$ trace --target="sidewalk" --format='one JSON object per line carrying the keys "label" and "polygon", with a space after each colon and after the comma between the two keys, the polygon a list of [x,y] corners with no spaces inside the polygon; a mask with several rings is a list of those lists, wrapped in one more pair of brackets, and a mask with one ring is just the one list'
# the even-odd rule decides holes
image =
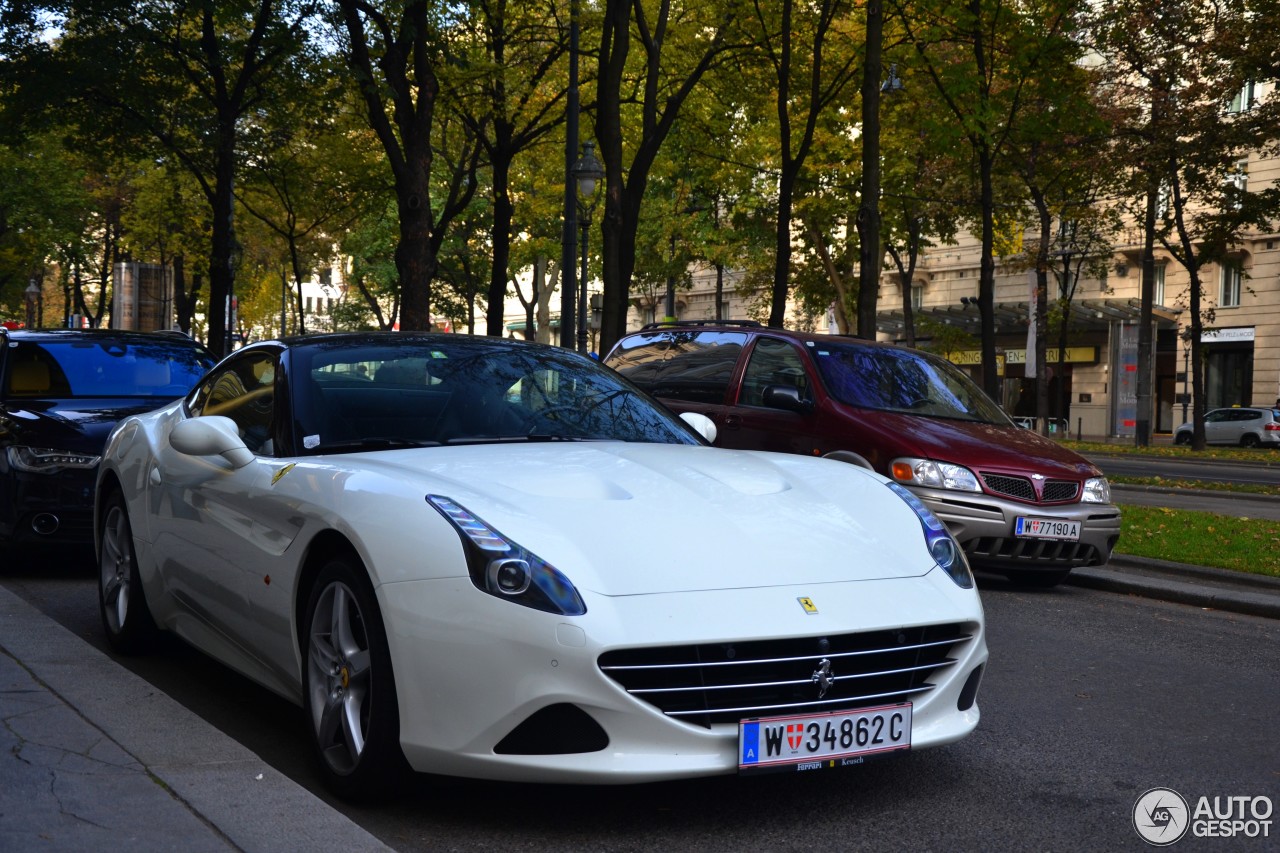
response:
{"label": "sidewalk", "polygon": [[0,851],[219,851],[388,850],[386,846],[312,794],[266,764],[253,753],[0,586]]}

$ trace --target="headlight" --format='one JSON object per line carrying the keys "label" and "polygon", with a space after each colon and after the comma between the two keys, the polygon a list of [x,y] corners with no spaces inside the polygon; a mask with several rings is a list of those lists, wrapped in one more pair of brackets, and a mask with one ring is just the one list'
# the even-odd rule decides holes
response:
{"label": "headlight", "polygon": [[29,473],[54,474],[65,469],[91,469],[97,467],[101,456],[48,448],[37,448],[22,446],[12,446],[7,449],[8,460],[12,469]]}
{"label": "headlight", "polygon": [[916,514],[922,525],[928,551],[937,564],[961,588],[969,589],[973,587],[974,581],[965,556],[961,547],[945,526],[925,505],[914,493],[899,484],[891,482],[886,485],[905,501]]}
{"label": "headlight", "polygon": [[981,488],[975,475],[968,469],[960,465],[923,459],[903,458],[892,461],[890,468],[893,479],[905,483],[927,487],[974,492],[980,492]]}
{"label": "headlight", "polygon": [[1085,481],[1081,498],[1081,502],[1110,504],[1111,496],[1109,484],[1105,477],[1096,477]]}
{"label": "headlight", "polygon": [[508,539],[449,498],[429,494],[426,499],[435,508],[458,530],[463,542],[471,578],[477,588],[494,596],[545,612],[568,616],[586,614],[585,604],[568,578],[536,555]]}

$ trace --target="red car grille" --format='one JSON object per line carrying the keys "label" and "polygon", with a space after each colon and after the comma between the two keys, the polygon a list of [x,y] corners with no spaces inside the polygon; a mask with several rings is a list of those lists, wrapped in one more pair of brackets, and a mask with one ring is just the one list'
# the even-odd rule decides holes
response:
{"label": "red car grille", "polygon": [[1032,480],[1026,477],[983,472],[981,476],[984,484],[989,491],[1029,503],[1060,503],[1074,500],[1079,492],[1079,483],[1073,481],[1049,480],[1044,483],[1038,498]]}

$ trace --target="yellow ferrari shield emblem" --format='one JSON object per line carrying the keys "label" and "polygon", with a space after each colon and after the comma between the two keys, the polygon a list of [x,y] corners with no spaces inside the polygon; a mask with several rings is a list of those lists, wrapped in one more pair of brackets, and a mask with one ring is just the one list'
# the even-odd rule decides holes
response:
{"label": "yellow ferrari shield emblem", "polygon": [[808,597],[798,597],[798,601],[804,610],[806,614],[814,615],[818,613],[818,609],[812,599]]}
{"label": "yellow ferrari shield emblem", "polygon": [[272,477],[271,483],[273,486],[286,474],[295,467],[296,463],[290,463],[275,472]]}

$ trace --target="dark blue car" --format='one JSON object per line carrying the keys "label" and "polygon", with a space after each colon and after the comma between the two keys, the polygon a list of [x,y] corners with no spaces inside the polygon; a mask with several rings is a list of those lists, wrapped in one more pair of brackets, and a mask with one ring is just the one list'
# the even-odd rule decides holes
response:
{"label": "dark blue car", "polygon": [[0,329],[0,549],[18,545],[60,544],[75,545],[92,544],[93,485],[108,432],[124,417],[151,410],[187,393],[215,360],[201,344],[181,334],[84,329],[13,331]]}

